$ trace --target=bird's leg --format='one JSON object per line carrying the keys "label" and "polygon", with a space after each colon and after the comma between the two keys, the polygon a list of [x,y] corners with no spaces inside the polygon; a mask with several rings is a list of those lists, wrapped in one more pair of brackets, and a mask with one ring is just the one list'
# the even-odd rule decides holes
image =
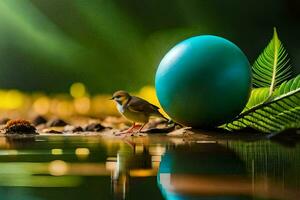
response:
{"label": "bird's leg", "polygon": [[128,129],[127,128],[126,133],[129,133],[133,131],[136,126],[135,121],[132,126]]}
{"label": "bird's leg", "polygon": [[[140,128],[139,128],[137,132],[132,131],[128,132],[125,133],[125,137],[130,136],[132,136],[136,134],[141,132],[141,131],[145,125],[147,123],[143,123],[145,124],[142,124]],[[135,127],[136,127],[136,126],[135,125]]]}
{"label": "bird's leg", "polygon": [[135,128],[136,127],[139,125],[136,125],[135,121],[132,126],[128,129],[124,131],[119,132],[119,134],[121,134],[132,133]]}
{"label": "bird's leg", "polygon": [[146,124],[145,122],[143,125],[142,123],[142,126],[138,129],[137,133],[140,133]]}
{"label": "bird's leg", "polygon": [[137,133],[140,133],[145,125],[147,124],[145,123],[141,125],[137,132],[131,131],[136,127],[140,125],[134,125],[134,126],[129,129],[131,130],[128,129],[127,131],[119,133],[120,134],[125,134],[125,137],[130,136],[132,136]]}

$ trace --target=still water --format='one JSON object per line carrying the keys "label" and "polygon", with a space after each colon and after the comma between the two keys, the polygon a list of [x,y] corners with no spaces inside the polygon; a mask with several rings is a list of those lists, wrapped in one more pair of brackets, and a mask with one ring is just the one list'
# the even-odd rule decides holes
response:
{"label": "still water", "polygon": [[300,198],[300,144],[284,145],[268,140],[257,140],[247,141],[236,139],[220,139],[216,138],[204,139],[193,137],[184,139],[159,136],[121,138],[104,138],[100,136],[56,136],[42,135],[31,138],[11,138],[0,136],[0,200],[80,200],[95,199],[104,200],[108,199],[158,200],[162,199],[177,200],[196,199],[221,200],[268,199],[296,200]]}

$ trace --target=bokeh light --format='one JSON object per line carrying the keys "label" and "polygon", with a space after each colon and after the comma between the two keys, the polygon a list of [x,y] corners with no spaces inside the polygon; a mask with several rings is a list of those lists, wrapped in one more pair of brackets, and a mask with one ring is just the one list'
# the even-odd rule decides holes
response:
{"label": "bokeh light", "polygon": [[55,160],[51,162],[50,161],[49,168],[49,173],[54,176],[61,176],[67,173],[68,169],[68,164],[65,162],[61,160]]}
{"label": "bokeh light", "polygon": [[90,152],[91,151],[87,148],[76,148],[75,151],[76,156],[80,159],[85,159],[89,156]]}
{"label": "bokeh light", "polygon": [[72,97],[77,98],[83,97],[86,93],[86,89],[84,84],[82,83],[76,82],[78,83],[73,83],[70,88],[70,93]]}
{"label": "bokeh light", "polygon": [[54,155],[62,155],[63,154],[63,150],[61,149],[51,149],[51,154]]}
{"label": "bokeh light", "polygon": [[43,115],[47,114],[49,111],[50,105],[50,101],[48,97],[44,96],[38,98],[34,101],[33,106],[34,111],[38,114]]}
{"label": "bokeh light", "polygon": [[82,114],[87,114],[89,112],[90,108],[90,99],[87,97],[82,97],[74,99],[74,106],[77,113]]}
{"label": "bokeh light", "polygon": [[[88,89],[83,83],[76,82],[71,85],[69,94],[60,93],[54,94],[47,94],[38,92],[34,93],[28,93],[17,90],[0,90],[0,111],[1,109],[0,117],[17,118],[27,117],[31,118],[37,115],[61,117],[63,118],[67,118],[79,116],[96,117],[102,119],[106,119],[111,123],[120,123],[120,121],[110,117],[113,116],[120,116],[120,115],[116,108],[115,102],[108,100],[111,98],[111,94],[97,94],[91,95],[87,93]],[[146,99],[151,103],[161,108],[157,99],[154,87],[149,85],[141,88],[139,91],[130,93]],[[164,116],[168,117],[168,115],[161,109],[160,110]]]}
{"label": "bokeh light", "polygon": [[6,91],[2,90],[0,92],[0,108],[5,109],[17,109],[23,106],[24,101],[24,97],[22,93],[17,90],[10,90]]}

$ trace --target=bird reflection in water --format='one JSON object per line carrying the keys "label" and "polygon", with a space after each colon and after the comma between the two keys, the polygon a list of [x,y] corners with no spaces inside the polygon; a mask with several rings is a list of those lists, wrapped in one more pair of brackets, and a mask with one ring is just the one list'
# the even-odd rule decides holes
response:
{"label": "bird reflection in water", "polygon": [[[148,177],[150,176],[155,177],[158,169],[161,156],[164,152],[166,147],[162,144],[152,145],[148,145],[143,143],[135,142],[131,140],[125,139],[124,141],[130,148],[122,148],[122,147],[118,150],[116,158],[108,158],[107,165],[108,169],[112,169],[111,181],[113,194],[115,199],[126,199],[128,190],[129,190],[130,180],[131,177]],[[113,163],[114,163],[115,161],[115,167]]]}

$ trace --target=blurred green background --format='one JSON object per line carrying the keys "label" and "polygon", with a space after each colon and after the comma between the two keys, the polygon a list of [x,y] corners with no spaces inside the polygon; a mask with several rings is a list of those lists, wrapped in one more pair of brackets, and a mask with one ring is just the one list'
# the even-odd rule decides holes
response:
{"label": "blurred green background", "polygon": [[43,91],[51,93],[67,92],[72,82],[81,82],[85,84],[92,94],[111,92],[118,89],[125,89],[131,91],[140,89],[143,85],[153,85],[156,68],[164,54],[179,41],[191,36],[205,34],[213,34],[227,38],[237,44],[246,54],[251,64],[267,44],[272,36],[273,26],[277,27],[279,36],[289,53],[292,60],[295,75],[300,72],[300,2],[296,0],[278,0],[246,1],[232,0],[226,1],[218,0],[68,0],[0,0],[0,88],[5,89],[15,88],[25,91]]}

